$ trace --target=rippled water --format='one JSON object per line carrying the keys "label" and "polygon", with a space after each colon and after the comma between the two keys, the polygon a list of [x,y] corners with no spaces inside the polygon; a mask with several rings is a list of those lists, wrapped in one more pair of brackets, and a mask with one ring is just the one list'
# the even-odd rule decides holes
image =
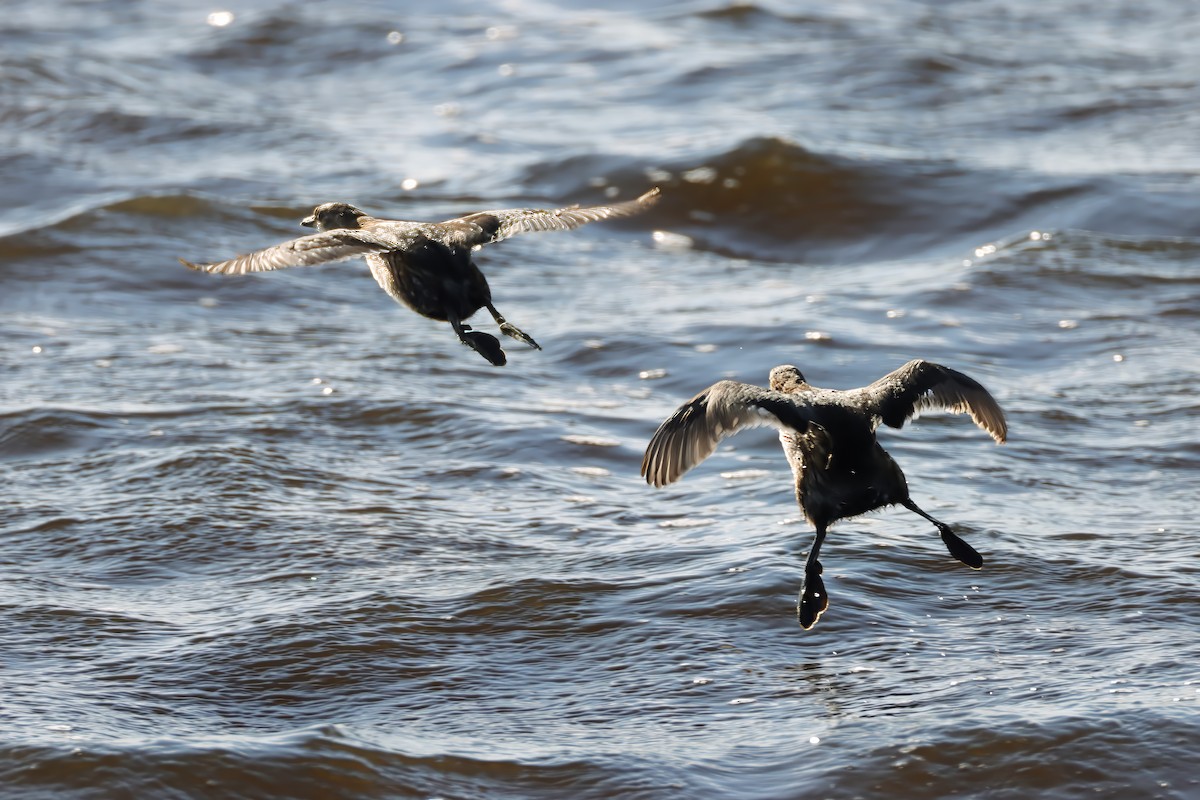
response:
{"label": "rippled water", "polygon": [[[987,797],[1197,797],[1200,730],[1200,536],[1195,523],[1200,312],[1200,21],[1187,4],[965,3],[721,4],[441,3],[439,13],[404,3],[15,2],[0,24],[0,533],[1,783],[4,797]],[[787,465],[769,432],[743,433],[680,483],[656,492],[637,476],[642,451],[655,426],[683,400],[723,376],[762,383],[772,365],[793,362],[821,386],[861,386],[915,356],[942,362],[983,381],[1009,413],[1010,443],[998,448],[962,417],[930,416],[882,436],[926,510],[953,524],[987,559],[977,574],[949,559],[931,526],[901,508],[837,524],[822,552],[833,605],[814,630],[800,631],[794,609],[811,532],[795,507]],[[664,201],[645,216],[565,234],[518,237],[479,254],[499,308],[546,349],[509,348],[509,366],[497,370],[457,343],[448,327],[401,310],[377,289],[361,262],[239,278],[188,273],[175,258],[218,259],[293,237],[313,204],[339,198],[392,218],[439,219],[476,209],[626,199],[660,184]]]}

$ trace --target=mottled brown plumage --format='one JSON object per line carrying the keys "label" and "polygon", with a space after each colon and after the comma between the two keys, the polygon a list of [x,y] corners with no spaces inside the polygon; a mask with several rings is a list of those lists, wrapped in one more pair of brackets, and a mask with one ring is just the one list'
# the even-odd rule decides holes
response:
{"label": "mottled brown plumage", "polygon": [[239,274],[330,263],[364,256],[379,286],[393,299],[425,317],[449,323],[463,343],[476,350],[493,365],[503,366],[507,359],[496,337],[474,330],[463,322],[481,308],[487,308],[504,334],[541,350],[532,338],[505,320],[493,305],[488,281],[472,260],[472,252],[482,246],[525,232],[568,230],[596,221],[638,214],[656,202],[660,192],[656,187],[635,200],[606,206],[549,210],[513,209],[480,212],[438,223],[377,219],[346,203],[329,203],[319,206],[301,223],[320,232],[222,262],[198,264],[179,259],[189,268],[211,273]]}
{"label": "mottled brown plumage", "polygon": [[877,441],[875,433],[880,423],[898,428],[924,410],[935,409],[967,414],[998,443],[1006,441],[1007,427],[1002,410],[984,387],[960,372],[930,362],[914,360],[868,386],[845,391],[811,387],[797,368],[788,364],[772,369],[769,389],[728,380],[710,386],[683,405],[657,429],[647,448],[641,470],[648,483],[660,487],[673,482],[710,455],[721,440],[745,428],[769,425],[778,429],[781,443],[794,475],[797,502],[817,532],[805,566],[805,581],[797,609],[802,627],[811,628],[829,605],[817,555],[831,523],[892,504],[900,504],[934,523],[951,555],[976,570],[982,567],[982,557],[943,523],[924,512],[911,500],[903,471]]}

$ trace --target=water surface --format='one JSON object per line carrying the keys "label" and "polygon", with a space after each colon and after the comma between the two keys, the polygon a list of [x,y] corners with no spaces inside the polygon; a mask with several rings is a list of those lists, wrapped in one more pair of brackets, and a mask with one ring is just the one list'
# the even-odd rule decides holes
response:
{"label": "water surface", "polygon": [[[1199,22],[1187,6],[1154,0],[1134,8],[1009,0],[812,4],[502,2],[498,6],[249,2],[217,8],[186,2],[16,2],[0,25],[0,468],[2,724],[0,774],[6,797],[287,797],[970,798],[1196,797],[1200,717],[1196,393],[1200,344]],[[1010,443],[998,448],[965,418],[931,415],[881,437],[906,471],[917,503],[954,525],[987,559],[978,574],[949,559],[931,525],[897,508],[837,524],[822,551],[832,606],[813,631],[800,631],[794,609],[811,532],[795,508],[788,469],[770,432],[742,433],[677,485],[653,491],[636,474],[648,436],[679,403],[723,376],[762,383],[773,365],[794,362],[819,386],[861,386],[916,356],[944,363],[981,380],[1009,413]],[[217,260],[305,233],[296,223],[319,202],[342,199],[384,216],[436,220],[476,209],[629,199],[657,184],[663,203],[635,220],[507,241],[479,253],[500,310],[546,348],[509,347],[509,366],[495,370],[438,324],[401,309],[378,290],[361,262],[238,278],[189,273],[174,259]]]}

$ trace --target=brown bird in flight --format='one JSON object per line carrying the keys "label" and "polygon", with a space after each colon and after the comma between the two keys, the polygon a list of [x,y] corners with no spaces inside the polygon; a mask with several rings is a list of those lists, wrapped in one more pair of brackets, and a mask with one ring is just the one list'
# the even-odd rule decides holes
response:
{"label": "brown bird in flight", "polygon": [[810,629],[829,605],[818,555],[831,523],[897,503],[934,523],[951,555],[973,569],[981,569],[984,559],[944,523],[931,517],[911,500],[903,471],[877,441],[875,431],[881,423],[898,429],[924,410],[935,409],[966,414],[999,444],[1006,440],[1007,427],[1002,410],[983,386],[962,373],[931,362],[914,360],[866,387],[844,391],[812,387],[794,365],[777,366],[770,372],[769,389],[729,380],[718,381],[678,408],[657,430],[647,447],[640,473],[656,488],[673,482],[713,453],[719,442],[745,428],[771,426],[778,429],[780,441],[794,475],[797,501],[816,533],[805,567],[805,582],[797,605],[801,627]]}
{"label": "brown bird in flight", "polygon": [[300,223],[320,232],[222,262],[199,264],[179,259],[188,268],[211,273],[238,274],[331,263],[364,256],[377,283],[394,300],[427,318],[449,322],[461,342],[477,351],[494,366],[503,366],[507,360],[498,340],[492,335],[473,329],[463,322],[482,307],[488,309],[502,333],[540,350],[534,339],[504,319],[493,304],[489,284],[472,259],[474,249],[525,232],[570,230],[591,222],[634,215],[655,204],[661,192],[656,187],[636,199],[607,206],[561,208],[556,210],[514,209],[479,212],[438,223],[377,219],[350,205],[338,202],[322,204]]}

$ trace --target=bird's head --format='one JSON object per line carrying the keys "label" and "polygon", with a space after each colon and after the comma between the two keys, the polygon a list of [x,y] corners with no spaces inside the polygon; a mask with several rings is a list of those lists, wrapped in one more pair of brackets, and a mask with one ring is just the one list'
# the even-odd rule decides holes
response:
{"label": "bird's head", "polygon": [[807,389],[808,385],[799,369],[792,365],[780,365],[771,370],[769,378],[769,385],[772,390],[782,392],[794,392],[800,390]]}
{"label": "bird's head", "polygon": [[348,228],[359,228],[358,218],[366,216],[364,212],[355,207],[345,203],[336,202],[322,204],[316,207],[311,215],[301,220],[301,225],[315,228],[319,231]]}

